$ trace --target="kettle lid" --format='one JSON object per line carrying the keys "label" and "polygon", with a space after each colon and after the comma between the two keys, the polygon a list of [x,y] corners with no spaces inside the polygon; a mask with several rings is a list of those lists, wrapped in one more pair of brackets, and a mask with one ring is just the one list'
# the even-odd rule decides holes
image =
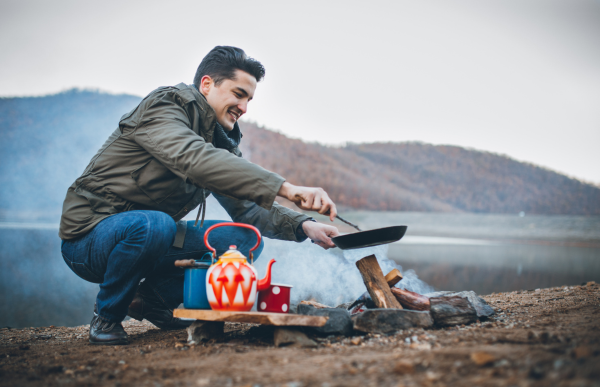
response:
{"label": "kettle lid", "polygon": [[237,250],[237,246],[235,245],[230,245],[229,250],[219,257],[219,258],[224,259],[247,259],[247,257],[243,255],[240,251]]}

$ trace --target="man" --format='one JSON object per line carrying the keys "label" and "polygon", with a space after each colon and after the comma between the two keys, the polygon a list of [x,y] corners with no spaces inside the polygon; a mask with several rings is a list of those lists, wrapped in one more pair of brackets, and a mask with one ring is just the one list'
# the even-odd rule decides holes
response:
{"label": "man", "polygon": [[[176,259],[200,259],[208,251],[203,242],[204,230],[219,221],[204,221],[205,198],[212,193],[234,221],[255,225],[265,237],[302,242],[308,237],[324,248],[333,247],[330,237],[338,235],[337,228],[314,222],[312,218],[281,206],[274,202],[276,195],[287,198],[303,209],[330,215],[332,221],[336,214],[335,204],[322,189],[294,186],[278,175],[242,159],[238,146],[242,136],[237,122],[253,98],[257,83],[264,77],[264,67],[257,61],[246,56],[243,50],[233,47],[218,46],[211,50],[198,67],[193,85],[180,84],[172,87],[161,87],[151,93],[135,108],[120,119],[119,126],[93,158],[81,176],[69,188],[64,202],[59,233],[64,260],[77,275],[88,281],[100,284],[89,335],[90,344],[128,344],[128,338],[120,323],[128,315],[139,320],[145,318],[162,329],[180,329],[190,324],[173,317],[172,312],[183,300],[183,271],[173,266]],[[244,255],[257,241],[249,230],[225,226],[211,233],[211,244],[221,254],[234,244]],[[196,222],[180,220],[200,204]],[[253,256],[260,255],[262,244]]]}

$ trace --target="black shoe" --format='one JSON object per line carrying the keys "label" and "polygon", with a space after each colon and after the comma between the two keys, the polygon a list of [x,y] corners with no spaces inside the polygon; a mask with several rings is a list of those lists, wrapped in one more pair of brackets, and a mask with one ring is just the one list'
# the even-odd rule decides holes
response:
{"label": "black shoe", "polygon": [[125,345],[129,344],[128,336],[120,323],[111,322],[104,320],[95,313],[90,325],[89,340],[90,344],[97,345]]}
{"label": "black shoe", "polygon": [[129,306],[128,311],[129,316],[139,321],[145,319],[161,329],[166,330],[175,330],[184,329],[191,325],[192,321],[187,321],[173,317],[173,310],[166,306],[149,287],[142,283],[139,287],[133,300]]}

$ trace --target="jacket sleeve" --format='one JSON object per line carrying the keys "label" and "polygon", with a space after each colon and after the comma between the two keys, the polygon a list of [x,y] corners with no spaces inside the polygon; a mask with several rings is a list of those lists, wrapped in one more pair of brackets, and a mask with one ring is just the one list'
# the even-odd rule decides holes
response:
{"label": "jacket sleeve", "polygon": [[133,134],[136,142],[166,167],[187,182],[219,194],[243,200],[248,200],[267,210],[271,210],[277,193],[285,180],[279,175],[221,149],[216,148],[191,130],[191,123],[184,107],[175,102],[172,95],[165,93],[149,102]]}
{"label": "jacket sleeve", "polygon": [[307,239],[306,237],[298,238],[298,228],[302,221],[312,219],[308,216],[297,212],[280,205],[275,201],[270,211],[262,208],[251,202],[243,200],[238,200],[213,193],[215,197],[231,217],[234,222],[239,222],[253,225],[258,228],[262,235],[268,238],[301,242]]}

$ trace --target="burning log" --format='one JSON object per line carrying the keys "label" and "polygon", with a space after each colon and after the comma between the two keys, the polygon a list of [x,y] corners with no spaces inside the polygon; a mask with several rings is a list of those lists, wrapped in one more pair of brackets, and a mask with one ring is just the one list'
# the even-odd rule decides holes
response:
{"label": "burning log", "polygon": [[403,289],[392,287],[391,290],[392,293],[403,308],[411,310],[427,311],[430,310],[430,302],[429,297],[410,291]]}
{"label": "burning log", "polygon": [[402,307],[393,295],[380,267],[374,254],[355,262],[357,267],[361,273],[363,280],[371,298],[377,307],[377,308],[394,309],[402,309]]}

